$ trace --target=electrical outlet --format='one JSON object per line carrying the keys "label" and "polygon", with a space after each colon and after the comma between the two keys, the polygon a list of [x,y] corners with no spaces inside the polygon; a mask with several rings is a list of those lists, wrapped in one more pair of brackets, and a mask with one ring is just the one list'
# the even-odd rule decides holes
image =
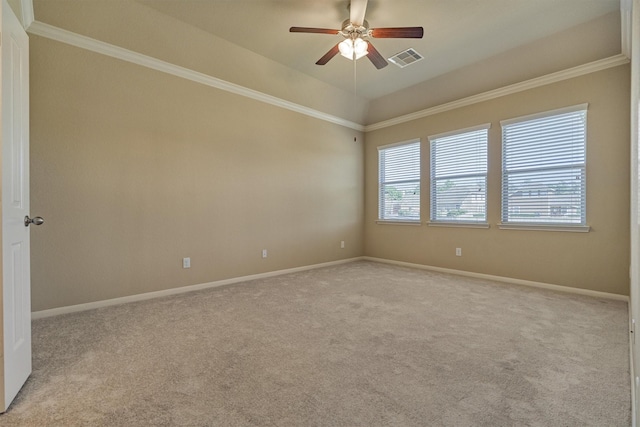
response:
{"label": "electrical outlet", "polygon": [[462,256],[462,252],[461,248],[456,248],[455,252],[456,256]]}
{"label": "electrical outlet", "polygon": [[190,257],[186,257],[188,258],[183,258],[183,268],[186,269],[190,268],[191,266]]}
{"label": "electrical outlet", "polygon": [[341,241],[340,246],[341,249],[344,249],[345,247],[345,242],[343,241]]}
{"label": "electrical outlet", "polygon": [[267,258],[267,249],[263,249],[262,252],[262,258]]}

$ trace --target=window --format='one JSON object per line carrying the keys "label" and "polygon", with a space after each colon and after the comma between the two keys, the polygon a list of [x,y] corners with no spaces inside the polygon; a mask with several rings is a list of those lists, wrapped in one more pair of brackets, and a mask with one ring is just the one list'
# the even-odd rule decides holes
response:
{"label": "window", "polygon": [[416,222],[420,222],[420,141],[414,141],[407,143],[402,143],[379,147],[379,219],[384,220]]}
{"label": "window", "polygon": [[442,222],[455,223],[486,223],[487,144],[488,129],[491,125],[487,124],[472,128],[429,137],[431,148],[431,205],[430,218],[432,223]]}
{"label": "window", "polygon": [[586,151],[586,104],[501,122],[502,128],[502,225],[517,224],[527,224],[535,226],[586,226],[586,178],[585,173]]}

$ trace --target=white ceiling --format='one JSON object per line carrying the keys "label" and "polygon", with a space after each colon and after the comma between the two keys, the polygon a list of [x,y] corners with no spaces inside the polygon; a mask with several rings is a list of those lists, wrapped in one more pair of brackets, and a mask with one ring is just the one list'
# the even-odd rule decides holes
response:
{"label": "white ceiling", "polygon": [[[426,58],[403,69],[392,64],[381,70],[376,70],[365,57],[356,62],[356,93],[365,98],[374,99],[416,84],[596,18],[620,9],[620,0],[369,0],[366,17],[372,27],[423,26],[425,31],[424,39],[373,39],[373,43],[383,56],[389,57],[411,46]],[[315,27],[339,29],[342,21],[348,18],[348,0],[138,0],[143,4],[277,62],[347,91],[354,92],[354,63],[338,55],[325,66],[318,66],[314,63],[340,40],[341,36],[318,34],[288,33],[291,26]],[[233,61],[233,58],[219,58],[220,61]]]}

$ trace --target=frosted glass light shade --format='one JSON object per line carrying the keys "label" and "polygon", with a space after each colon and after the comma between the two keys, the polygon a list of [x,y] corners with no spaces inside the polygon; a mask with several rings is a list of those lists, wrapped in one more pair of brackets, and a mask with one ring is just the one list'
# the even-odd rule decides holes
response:
{"label": "frosted glass light shade", "polygon": [[368,53],[368,43],[362,39],[358,38],[354,40],[354,50],[356,55],[356,59],[358,59],[364,56]]}
{"label": "frosted glass light shade", "polygon": [[349,59],[353,60],[354,54],[355,51],[355,58],[356,60],[368,54],[368,43],[360,38],[356,38],[355,40],[347,39],[343,41],[338,45],[341,55]]}

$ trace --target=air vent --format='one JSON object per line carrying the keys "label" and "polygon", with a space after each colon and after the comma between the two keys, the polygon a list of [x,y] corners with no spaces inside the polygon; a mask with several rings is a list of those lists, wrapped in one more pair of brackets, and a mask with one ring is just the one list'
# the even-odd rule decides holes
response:
{"label": "air vent", "polygon": [[391,62],[401,68],[403,68],[424,58],[424,57],[412,48],[410,48],[397,54],[387,59]]}

